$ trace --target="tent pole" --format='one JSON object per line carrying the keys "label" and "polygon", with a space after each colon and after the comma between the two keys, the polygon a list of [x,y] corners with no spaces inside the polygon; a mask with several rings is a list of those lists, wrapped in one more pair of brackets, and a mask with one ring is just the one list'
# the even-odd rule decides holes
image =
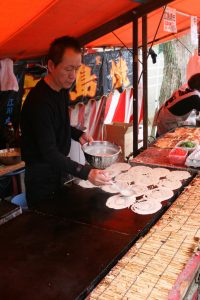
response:
{"label": "tent pole", "polygon": [[138,151],[138,18],[134,18],[132,25],[133,23],[133,154],[134,156],[137,155]]}
{"label": "tent pole", "polygon": [[148,61],[147,52],[147,15],[144,15],[142,18],[142,52],[143,72],[143,148],[146,149],[147,149],[148,145],[148,75],[147,70],[148,72],[147,59]]}
{"label": "tent pole", "polygon": [[198,56],[200,56],[200,20],[198,23],[198,28],[197,26],[198,30]]}

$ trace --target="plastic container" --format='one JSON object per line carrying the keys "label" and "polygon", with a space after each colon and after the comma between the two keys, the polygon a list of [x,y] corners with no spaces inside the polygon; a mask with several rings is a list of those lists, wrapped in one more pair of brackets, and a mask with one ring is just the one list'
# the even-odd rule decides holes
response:
{"label": "plastic container", "polygon": [[[176,145],[175,148],[179,148],[184,150],[187,151],[189,152],[187,153],[191,153],[198,147],[199,143],[199,142],[195,140],[196,141],[186,140],[181,140],[183,141],[179,141]],[[191,142],[196,145],[193,147],[185,147],[180,145],[185,142]]]}
{"label": "plastic container", "polygon": [[200,167],[200,146],[196,148],[192,153],[192,154],[189,155],[186,160],[185,165],[189,167],[196,167],[194,168]]}
{"label": "plastic container", "polygon": [[169,158],[170,164],[177,165],[184,165],[188,154],[188,151],[180,148],[175,148],[171,150],[169,154]]}

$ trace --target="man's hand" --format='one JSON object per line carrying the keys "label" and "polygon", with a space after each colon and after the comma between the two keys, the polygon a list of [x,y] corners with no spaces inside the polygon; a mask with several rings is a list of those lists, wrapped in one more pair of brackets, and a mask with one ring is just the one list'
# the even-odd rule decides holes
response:
{"label": "man's hand", "polygon": [[89,181],[95,185],[99,186],[108,184],[112,184],[111,182],[111,178],[108,173],[108,172],[104,170],[92,169],[89,174],[88,179]]}
{"label": "man's hand", "polygon": [[84,132],[79,139],[80,144],[82,145],[86,143],[87,143],[91,144],[93,141],[93,140],[92,136],[91,136]]}

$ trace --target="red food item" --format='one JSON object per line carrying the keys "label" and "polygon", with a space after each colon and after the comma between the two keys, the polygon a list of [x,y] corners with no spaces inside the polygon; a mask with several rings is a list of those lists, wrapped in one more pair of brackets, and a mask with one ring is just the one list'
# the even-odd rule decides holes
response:
{"label": "red food item", "polygon": [[171,164],[176,165],[184,165],[188,152],[189,151],[184,150],[180,148],[175,148],[171,150],[169,154],[169,160]]}
{"label": "red food item", "polygon": [[175,155],[181,156],[185,156],[187,153],[187,151],[183,149],[177,148],[176,148],[172,150],[170,154]]}

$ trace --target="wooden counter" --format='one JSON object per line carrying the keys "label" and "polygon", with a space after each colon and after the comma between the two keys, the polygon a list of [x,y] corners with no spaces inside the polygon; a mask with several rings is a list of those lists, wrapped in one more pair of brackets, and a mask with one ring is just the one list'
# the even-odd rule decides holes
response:
{"label": "wooden counter", "polygon": [[14,172],[12,171],[17,171],[25,167],[25,164],[22,160],[21,162],[13,165],[4,165],[0,164],[0,176],[3,176],[8,174],[9,173]]}

